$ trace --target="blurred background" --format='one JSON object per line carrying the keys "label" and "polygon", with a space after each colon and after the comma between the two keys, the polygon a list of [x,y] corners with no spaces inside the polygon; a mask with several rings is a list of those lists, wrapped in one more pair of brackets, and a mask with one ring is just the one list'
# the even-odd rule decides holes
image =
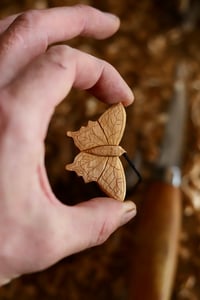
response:
{"label": "blurred background", "polygon": [[[155,0],[109,0],[105,1],[85,0],[80,1],[72,0],[0,0],[0,18],[29,9],[39,9],[58,6],[71,5],[79,3],[87,4],[118,15],[121,19],[121,26],[119,31],[112,37],[104,41],[97,41],[87,38],[76,38],[68,44],[106,60],[116,67],[133,90],[135,95],[135,104],[127,108],[127,125],[121,145],[126,149],[130,158],[134,160],[143,177],[143,182],[134,193],[130,183],[128,196],[140,206],[144,198],[146,188],[152,178],[152,167],[158,158],[164,130],[168,115],[168,105],[172,97],[175,78],[175,70],[180,62],[184,62],[187,74],[187,78],[184,83],[187,94],[187,103],[188,111],[186,120],[184,156],[182,167],[183,178],[181,188],[183,193],[181,214],[182,224],[179,236],[178,257],[178,264],[173,283],[171,299],[178,300],[195,300],[200,299],[200,145],[200,24],[200,0],[171,0],[167,1]],[[119,230],[103,245],[72,256],[65,259],[46,271],[31,275],[27,275],[15,280],[8,285],[0,289],[0,299],[27,299],[31,300],[40,299],[46,300],[61,299],[69,300],[88,299],[104,300],[111,299],[129,299],[131,268],[134,268],[134,245],[137,234],[135,230],[135,220]],[[46,141],[46,163],[49,179],[56,196],[69,206],[101,194],[94,183],[85,185],[82,179],[70,172],[65,171],[65,165],[72,161],[77,152],[70,138],[65,135],[66,130],[76,130],[90,119],[95,119],[106,110],[106,105],[99,102],[92,96],[84,92],[73,90],[67,98],[57,108],[51,122]],[[124,164],[126,170],[128,165]]]}

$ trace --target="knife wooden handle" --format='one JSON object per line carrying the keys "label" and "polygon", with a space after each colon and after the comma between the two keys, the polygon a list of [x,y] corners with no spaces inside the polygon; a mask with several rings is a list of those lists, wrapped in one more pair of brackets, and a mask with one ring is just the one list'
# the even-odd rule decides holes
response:
{"label": "knife wooden handle", "polygon": [[134,244],[131,253],[132,260],[131,273],[129,277],[130,283],[130,295],[129,300],[169,300],[171,295],[176,267],[177,259],[177,252],[181,223],[181,192],[179,188],[163,182],[155,182],[150,185],[145,196],[141,207],[138,211],[137,217],[135,221],[135,229],[133,232]]}

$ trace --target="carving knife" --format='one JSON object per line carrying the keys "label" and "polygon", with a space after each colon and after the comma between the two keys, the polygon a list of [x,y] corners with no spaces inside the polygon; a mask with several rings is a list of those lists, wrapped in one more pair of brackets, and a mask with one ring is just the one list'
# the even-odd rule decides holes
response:
{"label": "carving knife", "polygon": [[176,70],[173,98],[170,100],[169,117],[165,130],[163,142],[161,148],[161,153],[154,170],[154,180],[150,183],[140,207],[138,211],[133,230],[133,248],[131,252],[131,270],[129,276],[129,285],[130,289],[129,300],[169,300],[171,296],[177,261],[177,254],[179,237],[181,225],[181,192],[180,188],[181,180],[181,164],[183,156],[186,118],[187,114],[187,104],[185,84],[185,65],[179,64]]}

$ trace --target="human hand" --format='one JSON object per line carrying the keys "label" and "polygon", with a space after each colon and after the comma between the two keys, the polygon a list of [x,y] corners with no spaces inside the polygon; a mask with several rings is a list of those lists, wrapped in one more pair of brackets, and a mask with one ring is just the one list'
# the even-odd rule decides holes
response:
{"label": "human hand", "polygon": [[1,72],[0,85],[0,162],[1,169],[0,178],[0,285],[5,283],[22,274],[38,271],[46,268],[66,256],[104,242],[113,231],[130,220],[136,213],[135,205],[129,201],[123,203],[109,198],[98,198],[70,207],[61,203],[52,192],[47,177],[44,164],[44,142],[49,122],[56,106],[69,92],[72,86],[89,91],[103,101],[109,103],[124,100],[124,105],[129,105],[133,100],[133,95],[128,87],[114,68],[106,62],[77,50],[64,45],[53,46],[46,50],[49,45],[81,35],[102,39],[111,35],[119,28],[119,20],[115,17],[87,6],[74,6],[38,11],[32,11],[5,19],[0,22],[0,68]]}

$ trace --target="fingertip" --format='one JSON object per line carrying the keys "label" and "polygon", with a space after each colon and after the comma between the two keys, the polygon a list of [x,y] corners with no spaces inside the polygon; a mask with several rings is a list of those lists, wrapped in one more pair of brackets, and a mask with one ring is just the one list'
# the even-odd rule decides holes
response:
{"label": "fingertip", "polygon": [[120,26],[120,21],[119,17],[114,14],[106,12],[103,13],[114,22],[116,27],[116,30],[118,30]]}
{"label": "fingertip", "polygon": [[136,215],[136,206],[134,202],[130,200],[127,200],[123,202],[123,206],[124,212],[129,212],[134,211]]}
{"label": "fingertip", "polygon": [[99,60],[99,62],[101,66],[101,72],[98,79],[95,84],[88,89],[87,90],[100,100],[106,103],[110,104],[114,104],[120,102],[122,102],[124,106],[127,106],[133,103],[134,99],[134,95],[132,90],[125,81],[120,74],[113,66],[106,62],[101,60]]}
{"label": "fingertip", "polygon": [[94,198],[88,201],[79,203],[79,204],[71,207],[67,207],[67,214],[68,218],[66,218],[66,214],[64,214],[64,219],[68,221],[67,227],[67,231],[71,230],[71,242],[68,238],[68,246],[70,243],[70,248],[67,253],[75,253],[88,248],[99,245],[106,241],[112,233],[132,219],[136,213],[136,207],[134,203],[130,201],[121,202],[111,198],[102,197],[104,198]]}
{"label": "fingertip", "polygon": [[135,206],[134,202],[130,201],[125,201],[123,204],[123,213],[121,218],[121,222],[120,224],[121,226],[127,223],[134,217],[135,217],[136,213],[136,204]]}
{"label": "fingertip", "polygon": [[[96,216],[100,217],[99,221],[103,223],[105,226],[105,219],[110,232],[110,234],[114,231],[119,227],[125,224],[129,221],[136,215],[136,211],[137,211],[135,203],[129,200],[122,202],[112,198],[102,197],[104,198],[94,198],[86,202],[81,203],[79,206],[82,206],[89,209],[89,208],[93,210],[93,216],[94,216],[96,212]],[[97,218],[95,218],[95,223],[97,220]]]}
{"label": "fingertip", "polygon": [[126,95],[122,101],[123,105],[126,107],[132,104],[133,103],[135,98],[132,90],[127,86]]}
{"label": "fingertip", "polygon": [[89,5],[82,4],[78,4],[74,6],[73,6],[76,10],[80,9],[85,24],[83,34],[84,32],[84,36],[89,36],[94,37],[99,40],[107,38],[112,35],[119,29],[120,23],[120,19],[115,15],[111,13],[103,11]]}

